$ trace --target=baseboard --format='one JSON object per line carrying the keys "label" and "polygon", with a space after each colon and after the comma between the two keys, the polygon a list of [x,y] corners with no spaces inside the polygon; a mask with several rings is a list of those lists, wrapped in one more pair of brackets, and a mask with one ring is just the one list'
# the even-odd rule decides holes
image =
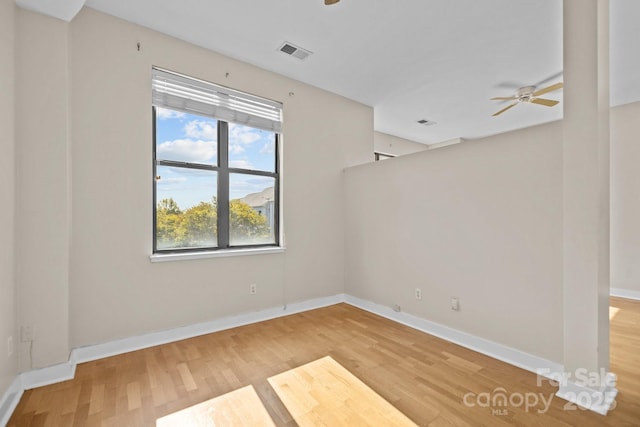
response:
{"label": "baseboard", "polygon": [[43,368],[27,371],[20,374],[22,386],[25,391],[33,388],[40,387],[68,380],[73,379],[75,375],[76,364],[71,361],[64,363],[50,366]]}
{"label": "baseboard", "polygon": [[610,295],[616,297],[626,298],[627,299],[640,300],[640,291],[634,290],[630,290],[618,288],[611,288],[610,291]]}
{"label": "baseboard", "polygon": [[[572,382],[566,382],[565,384],[561,384],[556,396],[568,401],[575,405],[588,409],[601,415],[606,416],[609,410],[615,409],[615,398],[619,392],[616,387],[606,387],[601,390],[594,390],[583,385]],[[575,406],[573,409],[577,409]]]}
{"label": "baseboard", "polygon": [[276,318],[324,307],[344,302],[345,298],[344,293],[331,296],[313,299],[265,309],[259,311],[230,316],[198,324],[121,339],[99,344],[86,346],[73,349],[68,362],[39,369],[32,370],[19,374],[0,401],[0,426],[4,426],[8,421],[25,390],[68,380],[74,378],[77,364],[177,341]]}
{"label": "baseboard", "polygon": [[65,363],[28,371],[18,374],[5,394],[0,401],[0,426],[5,426],[19,402],[25,390],[57,383],[68,380],[73,379],[75,375],[76,364],[70,361]]}
{"label": "baseboard", "polygon": [[0,400],[0,426],[6,426],[13,412],[17,406],[24,391],[21,381],[21,376],[18,374]]}
{"label": "baseboard", "polygon": [[526,370],[545,376],[550,373],[563,371],[563,365],[481,338],[477,337],[425,319],[405,313],[393,311],[391,308],[345,294],[339,294],[331,296],[313,299],[249,313],[226,317],[206,322],[168,330],[151,333],[73,349],[68,362],[19,374],[9,390],[5,394],[0,402],[0,421],[7,422],[24,391],[32,388],[72,379],[77,364],[177,341],[293,314],[333,305],[343,302],[462,346]]}
{"label": "baseboard", "polygon": [[210,321],[158,332],[151,333],[73,349],[71,355],[71,360],[74,364],[86,362],[168,343],[255,323],[293,314],[336,304],[344,301],[344,294],[339,294],[331,296],[314,299],[261,310],[222,318]]}
{"label": "baseboard", "polygon": [[388,307],[352,296],[346,295],[345,302],[362,309],[402,324],[486,355],[512,365],[548,378],[554,372],[563,372],[563,365],[528,353],[448,327],[407,313],[397,312]]}

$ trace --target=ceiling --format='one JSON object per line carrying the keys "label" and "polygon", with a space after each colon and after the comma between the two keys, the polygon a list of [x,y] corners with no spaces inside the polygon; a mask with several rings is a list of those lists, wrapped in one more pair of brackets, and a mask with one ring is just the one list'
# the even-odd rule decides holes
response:
{"label": "ceiling", "polygon": [[[343,0],[333,6],[325,6],[322,0],[181,0],[85,0],[87,6],[306,83],[322,88],[373,107],[377,131],[428,144],[459,138],[476,138],[556,120],[562,118],[562,104],[551,108],[530,104],[520,105],[497,117],[490,116],[509,104],[488,99],[495,96],[511,96],[519,86],[536,85],[544,86],[562,81],[562,0],[405,0],[401,1]],[[640,0],[611,0],[611,99],[613,106],[640,100],[640,49],[633,45],[640,39]],[[302,62],[278,50],[285,40],[314,53]],[[76,8],[79,0],[57,0],[57,4],[67,4],[65,11]],[[38,0],[16,0],[20,6],[48,3]],[[544,96],[562,101],[562,90]],[[437,122],[429,126],[418,124],[421,119]]]}

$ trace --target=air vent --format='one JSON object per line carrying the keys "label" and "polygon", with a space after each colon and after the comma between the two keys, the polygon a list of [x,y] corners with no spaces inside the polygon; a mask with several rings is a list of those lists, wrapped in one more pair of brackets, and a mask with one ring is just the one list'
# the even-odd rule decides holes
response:
{"label": "air vent", "polygon": [[437,123],[434,121],[429,120],[425,119],[421,119],[416,122],[422,125],[427,126],[435,125]]}
{"label": "air vent", "polygon": [[288,55],[296,58],[300,60],[304,60],[313,53],[298,46],[296,46],[288,42],[283,43],[278,50]]}

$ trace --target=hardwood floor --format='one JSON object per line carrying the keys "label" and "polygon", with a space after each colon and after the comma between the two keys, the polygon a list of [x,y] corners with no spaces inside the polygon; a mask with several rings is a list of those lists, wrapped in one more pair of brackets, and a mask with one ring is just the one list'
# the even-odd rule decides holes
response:
{"label": "hardwood floor", "polygon": [[78,365],[74,380],[26,391],[7,426],[156,426],[156,420],[197,404],[247,386],[252,385],[275,424],[279,426],[294,426],[295,422],[267,381],[269,377],[329,355],[382,397],[420,426],[636,426],[640,426],[640,302],[612,298],[612,307],[619,309],[611,321],[611,370],[619,375],[617,406],[607,417],[579,409],[563,411],[566,402],[554,397],[547,412],[542,402],[527,409],[518,402],[505,407],[469,407],[463,403],[466,393],[492,393],[501,386],[507,395],[518,393],[541,396],[547,399],[557,390],[547,382],[537,387],[536,375],[345,304],[337,305],[86,363]]}
{"label": "hardwood floor", "polygon": [[410,419],[329,356],[317,360],[269,378],[269,382],[299,427],[332,426],[366,427],[372,426],[417,427]]}
{"label": "hardwood floor", "polygon": [[200,427],[213,426],[266,427],[276,427],[253,387],[249,385],[198,404],[170,414],[157,420],[157,427],[194,426]]}

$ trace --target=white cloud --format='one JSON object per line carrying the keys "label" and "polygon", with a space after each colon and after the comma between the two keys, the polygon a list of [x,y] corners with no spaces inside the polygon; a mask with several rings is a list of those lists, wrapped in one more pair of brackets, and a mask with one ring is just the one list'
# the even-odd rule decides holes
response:
{"label": "white cloud", "polygon": [[253,128],[241,125],[231,123],[229,126],[229,136],[230,142],[234,143],[238,143],[248,145],[253,143],[261,139],[262,135],[260,130]]}
{"label": "white cloud", "polygon": [[187,181],[187,177],[172,177],[166,178],[161,176],[161,179],[157,181],[158,185],[166,185],[177,184],[182,183]]}
{"label": "white cloud", "polygon": [[264,144],[264,145],[260,151],[260,154],[274,154],[275,152],[275,143],[272,141],[269,142]]}
{"label": "white cloud", "polygon": [[245,152],[245,148],[241,145],[235,144],[231,144],[229,148],[230,155],[231,154],[241,154]]}
{"label": "white cloud", "polygon": [[198,163],[210,163],[217,157],[217,145],[215,141],[209,141],[185,139],[164,142],[158,145],[156,152],[158,159],[180,161]]}
{"label": "white cloud", "polygon": [[243,159],[240,159],[236,160],[232,160],[229,162],[229,166],[233,168],[249,169],[253,169],[253,166],[250,161]]}
{"label": "white cloud", "polygon": [[184,130],[187,136],[191,138],[198,139],[212,140],[213,141],[217,140],[217,126],[216,122],[208,121],[194,120],[186,124]]}
{"label": "white cloud", "polygon": [[185,113],[180,112],[163,108],[157,106],[156,111],[156,117],[163,120],[165,119],[180,118],[181,118],[185,117]]}

